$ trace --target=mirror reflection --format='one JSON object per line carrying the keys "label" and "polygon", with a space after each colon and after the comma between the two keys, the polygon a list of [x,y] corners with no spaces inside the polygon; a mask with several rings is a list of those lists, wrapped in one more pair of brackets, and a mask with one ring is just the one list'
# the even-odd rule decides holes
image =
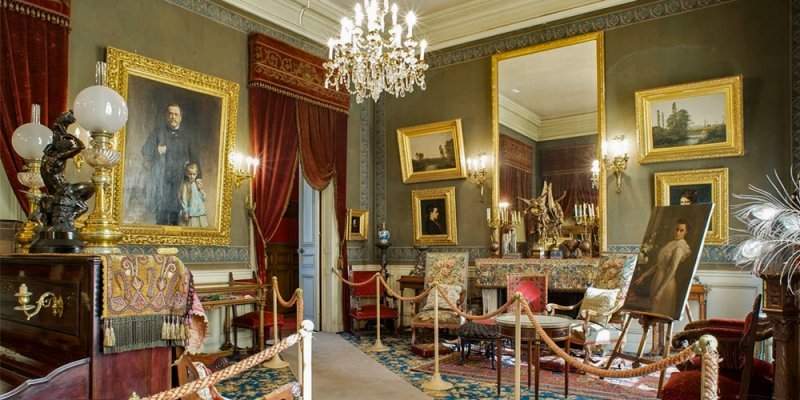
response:
{"label": "mirror reflection", "polygon": [[[593,33],[500,54],[493,57],[494,141],[497,155],[493,193],[493,204],[508,202],[513,210],[525,210],[533,199],[539,197],[547,184],[554,199],[563,211],[564,225],[560,228],[561,237],[576,236],[592,239],[593,256],[606,247],[603,235],[605,196],[601,195],[605,182],[603,174],[593,180],[592,171],[593,161],[599,158],[600,146],[604,138],[604,115],[602,33]],[[517,229],[517,240],[532,244],[544,244],[535,219],[528,215]]]}

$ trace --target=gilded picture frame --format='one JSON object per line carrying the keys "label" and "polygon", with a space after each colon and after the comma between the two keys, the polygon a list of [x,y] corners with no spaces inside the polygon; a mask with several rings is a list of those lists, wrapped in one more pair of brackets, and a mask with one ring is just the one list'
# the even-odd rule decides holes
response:
{"label": "gilded picture frame", "polygon": [[742,82],[741,75],[645,90],[635,92],[637,130],[639,142],[639,163],[647,163],[721,157],[740,156],[744,153]]}
{"label": "gilded picture frame", "polygon": [[414,126],[397,129],[398,144],[403,183],[407,184],[411,183],[466,178],[466,173],[461,124],[460,118],[446,121]]}
{"label": "gilded picture frame", "polygon": [[723,245],[727,244],[729,235],[728,204],[728,191],[729,173],[728,168],[709,169],[654,173],[655,189],[655,206],[663,206],[693,204],[714,203],[715,205],[705,240],[707,244]]}
{"label": "gilded picture frame", "polygon": [[[106,53],[108,86],[121,94],[128,104],[129,116],[126,126],[116,135],[116,148],[122,155],[119,164],[114,168],[111,189],[113,219],[118,222],[123,235],[122,244],[173,245],[230,245],[232,184],[232,168],[226,158],[234,149],[239,93],[239,84],[108,46]],[[196,179],[189,177],[193,169]]]}
{"label": "gilded picture frame", "polygon": [[368,239],[368,210],[358,209],[348,209],[347,215],[349,223],[349,227],[347,230],[347,235],[345,239],[355,241],[363,241]]}
{"label": "gilded picture frame", "polygon": [[412,211],[414,246],[442,245],[457,245],[457,219],[455,195],[455,187],[447,187],[443,188],[412,190]]}

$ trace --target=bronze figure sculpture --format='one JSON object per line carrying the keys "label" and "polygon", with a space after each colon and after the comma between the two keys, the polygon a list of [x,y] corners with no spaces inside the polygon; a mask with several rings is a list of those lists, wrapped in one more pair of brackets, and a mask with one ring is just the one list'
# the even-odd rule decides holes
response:
{"label": "bronze figure sculpture", "polygon": [[84,243],[79,240],[74,224],[76,218],[85,213],[88,209],[86,202],[94,193],[94,186],[89,182],[70,183],[66,178],[64,172],[67,161],[82,151],[86,146],[75,136],[67,132],[67,127],[76,121],[71,110],[60,114],[56,119],[52,128],[53,136],[53,142],[45,147],[42,162],[41,173],[47,192],[40,200],[38,213],[34,217],[43,225],[38,235],[38,239],[33,242],[30,249],[30,253],[78,253],[84,247]]}

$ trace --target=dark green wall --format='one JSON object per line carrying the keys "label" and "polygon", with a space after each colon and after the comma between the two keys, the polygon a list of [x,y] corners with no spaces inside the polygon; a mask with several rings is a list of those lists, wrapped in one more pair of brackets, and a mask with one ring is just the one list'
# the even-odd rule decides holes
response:
{"label": "dark green wall", "polygon": [[[609,137],[623,134],[634,144],[636,140],[634,91],[739,74],[744,76],[744,116],[745,156],[639,165],[637,145],[633,144],[629,152],[631,160],[623,178],[624,193],[617,195],[611,178],[608,193],[608,245],[639,245],[653,205],[653,172],[730,167],[730,190],[734,193],[747,193],[747,184],[766,185],[765,176],[775,170],[787,175],[790,164],[791,135],[790,124],[790,48],[789,1],[741,0],[607,30],[605,40],[607,133]],[[387,156],[386,163],[386,207],[395,247],[412,246],[410,193],[412,189],[451,186],[456,186],[459,246],[488,246],[489,231],[483,220],[486,205],[479,203],[476,188],[464,179],[407,185],[402,185],[395,128],[462,117],[466,155],[470,156],[491,148],[490,52],[485,57],[432,69],[427,75],[428,89],[399,99],[388,99],[386,110]]]}

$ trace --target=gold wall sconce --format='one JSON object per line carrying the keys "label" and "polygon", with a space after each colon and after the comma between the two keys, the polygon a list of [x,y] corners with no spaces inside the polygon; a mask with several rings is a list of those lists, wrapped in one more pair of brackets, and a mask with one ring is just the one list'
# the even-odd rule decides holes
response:
{"label": "gold wall sconce", "polygon": [[254,157],[246,156],[237,152],[232,152],[229,156],[229,161],[233,169],[233,175],[235,187],[238,189],[245,180],[253,178],[255,176],[258,167],[260,163],[258,159]]}
{"label": "gold wall sconce", "polygon": [[491,166],[491,162],[485,153],[481,153],[477,158],[468,157],[467,164],[467,176],[470,182],[471,182],[478,186],[480,191],[480,198],[481,204],[484,200],[484,186],[487,178],[488,170]]}
{"label": "gold wall sconce", "polygon": [[[36,302],[36,306],[30,304],[30,298],[34,293],[29,292],[26,284],[22,283],[19,288],[18,292],[14,294],[18,299],[19,306],[14,307],[14,310],[21,311],[25,314],[28,320],[29,320],[40,312],[42,308],[52,308],[53,315],[60,318],[62,316],[64,307],[62,297],[58,296],[51,292],[46,292],[40,296]],[[29,312],[32,308],[33,312]]]}
{"label": "gold wall sconce", "polygon": [[613,170],[615,177],[617,189],[617,193],[622,193],[621,180],[622,174],[626,169],[629,158],[627,151],[627,144],[624,135],[620,135],[615,137],[609,141],[603,142],[603,163],[609,168]]}

